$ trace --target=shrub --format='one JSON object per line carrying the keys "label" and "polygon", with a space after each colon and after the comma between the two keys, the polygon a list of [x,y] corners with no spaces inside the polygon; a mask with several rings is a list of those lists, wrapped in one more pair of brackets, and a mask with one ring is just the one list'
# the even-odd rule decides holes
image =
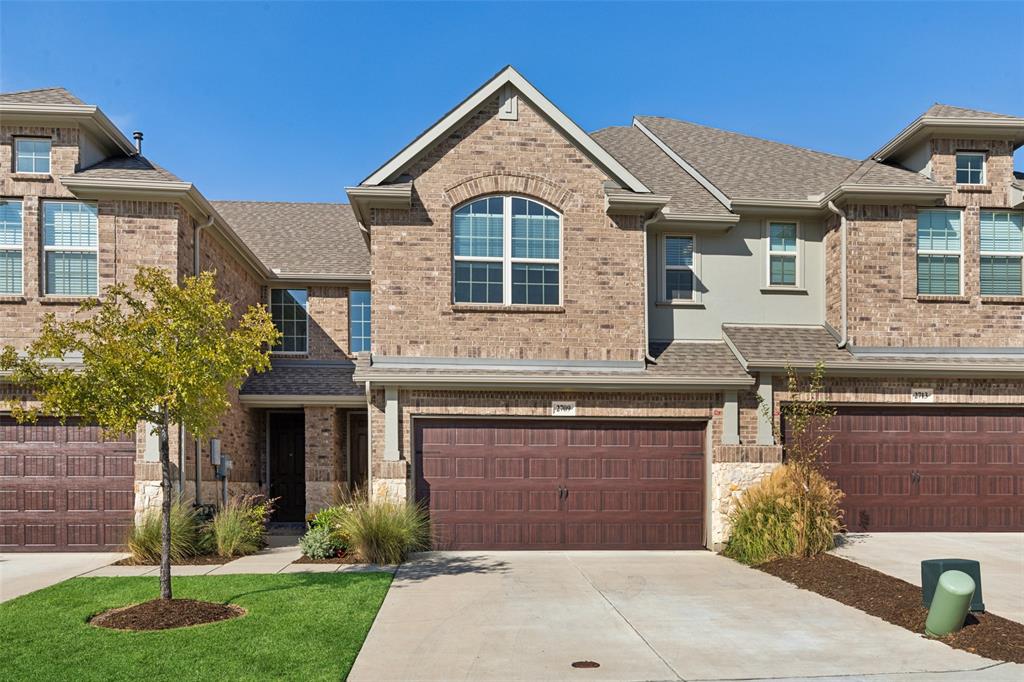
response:
{"label": "shrub", "polygon": [[785,465],[779,467],[768,476],[742,493],[730,516],[732,531],[723,554],[743,563],[753,565],[784,557],[800,557],[811,556],[833,549],[835,542],[835,535],[842,527],[842,517],[838,506],[843,494],[834,483],[815,470]]}
{"label": "shrub", "polygon": [[408,502],[372,501],[362,498],[353,501],[350,510],[340,518],[340,532],[349,548],[363,561],[381,564],[401,563],[411,552],[427,549],[430,543],[429,520],[427,513],[420,505]]}
{"label": "shrub", "polygon": [[[177,501],[172,504],[170,517],[171,533],[171,546],[170,555],[172,562],[179,562],[201,553],[202,549],[201,525],[198,514],[189,504]],[[160,562],[161,554],[162,521],[161,508],[150,508],[144,513],[140,523],[134,524],[128,533],[126,544],[134,562],[141,564],[155,564]]]}
{"label": "shrub", "polygon": [[314,559],[326,559],[334,557],[343,549],[335,534],[327,525],[314,525],[299,539],[299,546],[304,556]]}
{"label": "shrub", "polygon": [[273,501],[262,496],[243,496],[233,498],[215,514],[208,526],[212,547],[220,557],[230,558],[255,553],[265,545],[264,536],[266,522],[273,510]]}

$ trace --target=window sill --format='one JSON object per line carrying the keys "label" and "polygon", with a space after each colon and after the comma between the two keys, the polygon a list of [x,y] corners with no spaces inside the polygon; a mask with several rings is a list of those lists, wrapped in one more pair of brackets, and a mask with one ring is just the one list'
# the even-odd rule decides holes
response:
{"label": "window sill", "polygon": [[784,286],[767,286],[760,289],[761,293],[766,294],[780,294],[803,295],[808,295],[807,289],[793,286],[788,287]]}
{"label": "window sill", "polygon": [[1024,305],[1024,296],[1008,295],[1003,296],[983,295],[981,298],[981,303],[986,304],[997,304],[1020,305]]}
{"label": "window sill", "polygon": [[308,351],[270,351],[270,357],[291,358],[295,359],[304,358],[309,355]]}
{"label": "window sill", "polygon": [[955,184],[955,190],[959,192],[976,193],[990,193],[993,191],[991,185],[987,184]]}
{"label": "window sill", "polygon": [[4,295],[0,295],[0,303],[13,304],[23,304],[27,302],[27,300],[24,295],[10,294],[6,294]]}
{"label": "window sill", "polygon": [[918,294],[917,297],[917,301],[923,303],[970,303],[970,297],[963,295],[940,295]]}
{"label": "window sill", "polygon": [[10,179],[18,181],[44,181],[49,182],[53,181],[53,176],[49,173],[30,173],[22,172],[20,173],[16,172],[9,175]]}
{"label": "window sill", "polygon": [[562,306],[544,305],[515,305],[493,304],[473,304],[460,303],[456,304],[452,304],[451,311],[457,313],[469,313],[473,312],[490,313],[528,313],[557,314],[564,313],[566,309]]}
{"label": "window sill", "polygon": [[701,301],[690,301],[680,300],[676,301],[662,300],[655,303],[656,307],[671,308],[695,308],[702,309],[706,308],[705,304]]}
{"label": "window sill", "polygon": [[95,296],[60,296],[51,295],[38,298],[40,304],[47,305],[79,305],[86,302],[98,302],[99,298]]}

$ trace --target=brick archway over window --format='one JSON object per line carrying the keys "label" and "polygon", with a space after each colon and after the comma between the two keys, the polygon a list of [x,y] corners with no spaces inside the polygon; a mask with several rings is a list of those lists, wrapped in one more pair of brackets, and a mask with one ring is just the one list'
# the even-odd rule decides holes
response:
{"label": "brick archway over window", "polygon": [[545,202],[563,214],[574,203],[575,197],[572,192],[540,176],[513,172],[492,172],[469,177],[445,189],[445,197],[450,207],[454,207],[474,197],[493,194],[514,194],[532,196]]}

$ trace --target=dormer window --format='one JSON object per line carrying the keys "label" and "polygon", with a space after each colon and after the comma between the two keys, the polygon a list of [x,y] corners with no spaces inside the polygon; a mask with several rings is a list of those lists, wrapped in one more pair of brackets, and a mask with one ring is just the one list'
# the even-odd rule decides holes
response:
{"label": "dormer window", "polygon": [[493,196],[475,200],[456,209],[453,214],[453,299],[454,303],[525,305],[560,305],[561,245],[561,216],[552,209],[534,200],[512,196]]}
{"label": "dormer window", "polygon": [[15,171],[19,173],[50,174],[50,162],[51,140],[44,138],[15,138]]}
{"label": "dormer window", "polygon": [[985,153],[956,153],[956,184],[978,185],[984,184],[985,180],[984,173]]}

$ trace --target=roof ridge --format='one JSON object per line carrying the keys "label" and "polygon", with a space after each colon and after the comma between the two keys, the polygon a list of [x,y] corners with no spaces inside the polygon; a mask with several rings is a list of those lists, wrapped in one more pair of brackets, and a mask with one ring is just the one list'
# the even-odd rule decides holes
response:
{"label": "roof ridge", "polygon": [[338,202],[310,201],[286,201],[264,200],[232,199],[214,199],[216,200],[209,200],[213,203],[257,204],[280,205],[301,205],[346,206],[350,206],[350,203]]}
{"label": "roof ridge", "polygon": [[634,117],[641,120],[646,119],[659,119],[698,127],[760,142],[764,142],[800,151],[809,152],[814,154],[851,162],[860,163],[858,159],[841,155],[770,139],[768,138],[738,132],[681,119],[663,116],[638,115]]}

